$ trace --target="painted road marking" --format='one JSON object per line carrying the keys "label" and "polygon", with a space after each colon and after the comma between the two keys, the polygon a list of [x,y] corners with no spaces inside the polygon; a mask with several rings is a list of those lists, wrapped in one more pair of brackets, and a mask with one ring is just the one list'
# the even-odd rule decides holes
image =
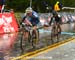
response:
{"label": "painted road marking", "polygon": [[38,50],[31,52],[21,56],[17,57],[16,57],[10,60],[15,60],[19,59],[22,60],[20,59],[24,60],[28,59],[33,58],[33,57],[43,53],[45,53],[49,51],[59,47],[65,44],[70,43],[70,41],[75,40],[75,38],[74,37],[70,38],[66,40],[60,42],[49,46],[44,48],[42,48]]}

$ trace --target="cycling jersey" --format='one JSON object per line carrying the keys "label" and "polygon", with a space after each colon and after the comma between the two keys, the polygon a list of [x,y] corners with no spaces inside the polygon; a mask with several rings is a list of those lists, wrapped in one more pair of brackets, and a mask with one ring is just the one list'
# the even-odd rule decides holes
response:
{"label": "cycling jersey", "polygon": [[54,17],[56,22],[60,22],[60,17],[56,16]]}
{"label": "cycling jersey", "polygon": [[52,22],[60,23],[61,21],[61,16],[60,18],[57,14],[57,16],[53,16],[51,19],[49,24],[51,25]]}
{"label": "cycling jersey", "polygon": [[24,16],[24,17],[22,21],[22,22],[26,21],[24,22],[28,24],[28,21],[27,23],[26,19],[30,22],[32,22],[30,23],[34,26],[38,24],[39,23],[39,19],[38,14],[34,11],[32,11],[32,16]]}

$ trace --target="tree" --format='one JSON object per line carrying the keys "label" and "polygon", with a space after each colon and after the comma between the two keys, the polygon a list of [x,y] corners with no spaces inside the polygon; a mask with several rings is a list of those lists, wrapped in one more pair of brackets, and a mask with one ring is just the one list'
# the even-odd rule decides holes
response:
{"label": "tree", "polygon": [[[16,11],[24,12],[26,8],[30,6],[30,0],[7,0],[6,4],[8,9],[12,8]],[[47,12],[47,8],[46,10],[47,6],[52,7],[54,6],[54,5],[58,0],[32,0],[32,6],[33,10],[36,10],[38,12]],[[62,6],[66,6],[69,7],[67,6],[74,7],[75,7],[75,0],[68,0],[70,1],[66,0],[59,0],[59,3],[60,2],[64,5]],[[46,6],[45,4],[46,2]]]}

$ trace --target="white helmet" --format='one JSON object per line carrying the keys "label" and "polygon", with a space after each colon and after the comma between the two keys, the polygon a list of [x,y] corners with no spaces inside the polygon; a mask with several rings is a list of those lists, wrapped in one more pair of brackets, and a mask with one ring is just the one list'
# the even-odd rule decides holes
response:
{"label": "white helmet", "polygon": [[28,7],[25,11],[25,13],[29,13],[33,11],[31,7]]}

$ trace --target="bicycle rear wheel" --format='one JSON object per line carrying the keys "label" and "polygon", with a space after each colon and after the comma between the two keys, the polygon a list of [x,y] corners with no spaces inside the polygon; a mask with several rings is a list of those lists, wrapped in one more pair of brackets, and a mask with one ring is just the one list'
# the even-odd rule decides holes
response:
{"label": "bicycle rear wheel", "polygon": [[58,24],[57,28],[57,32],[58,32],[57,37],[57,41],[58,43],[61,35],[61,28]]}
{"label": "bicycle rear wheel", "polygon": [[55,36],[56,32],[56,28],[57,27],[53,26],[51,32],[51,39],[52,43],[54,43],[54,39],[53,39]]}
{"label": "bicycle rear wheel", "polygon": [[23,51],[23,42],[24,36],[24,32],[21,32],[21,36],[20,43],[20,47]]}
{"label": "bicycle rear wheel", "polygon": [[32,44],[33,48],[35,48],[39,41],[39,31],[38,29],[36,33],[33,29],[32,34]]}

